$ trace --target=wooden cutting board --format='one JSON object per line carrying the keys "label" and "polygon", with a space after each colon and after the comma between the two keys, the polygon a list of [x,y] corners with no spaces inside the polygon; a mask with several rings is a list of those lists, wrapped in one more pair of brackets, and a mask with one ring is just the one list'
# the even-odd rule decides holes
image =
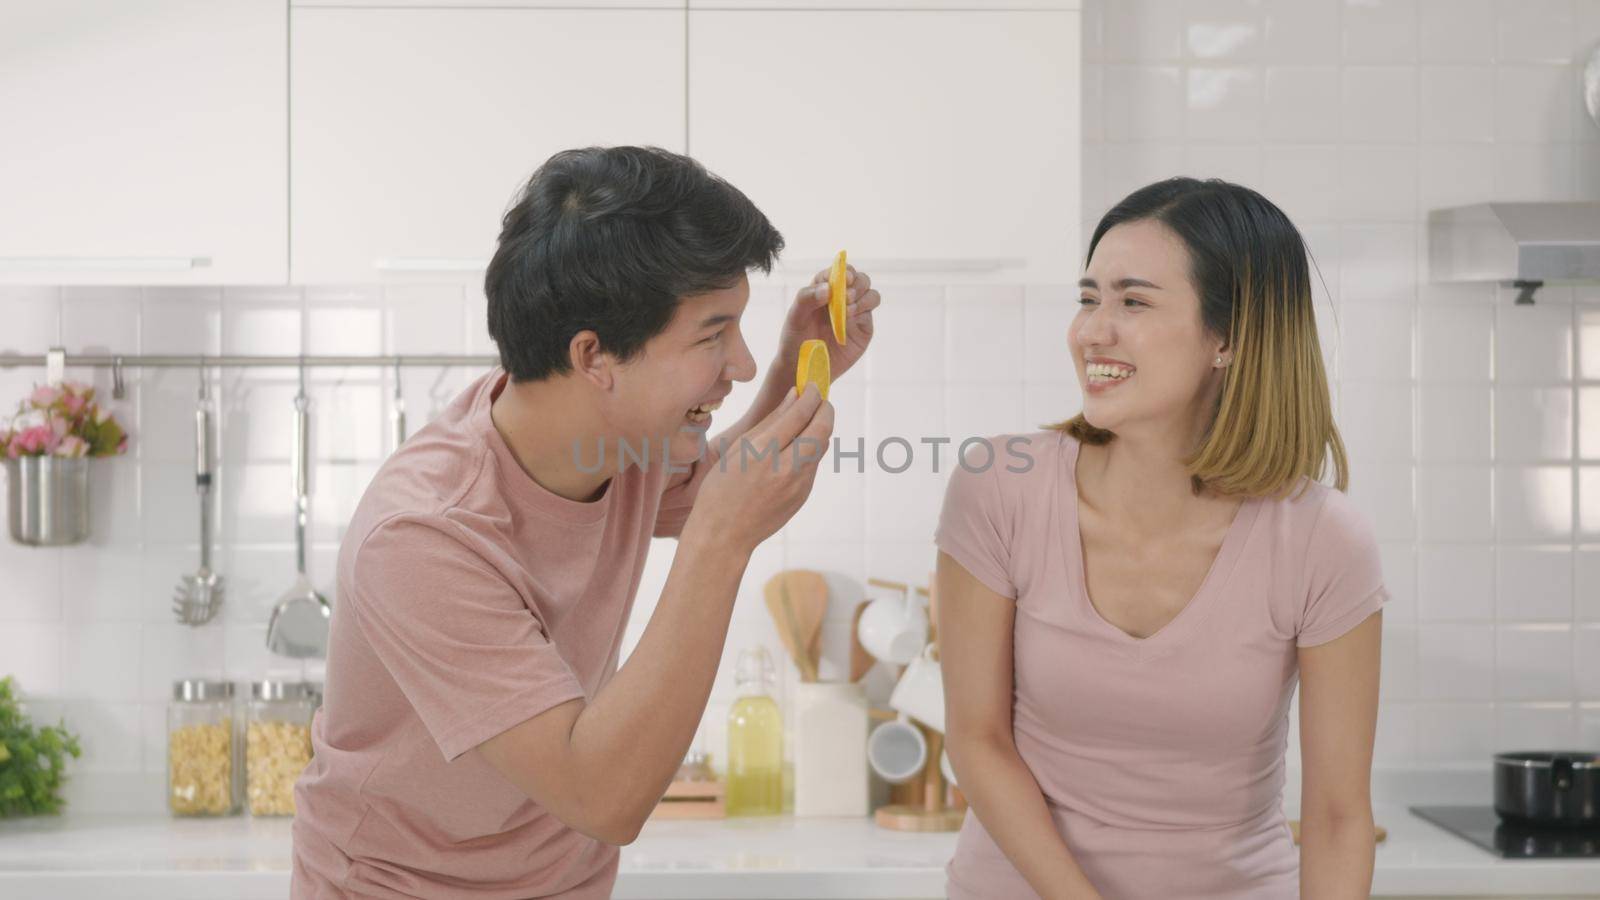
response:
{"label": "wooden cutting board", "polygon": [[[1294,843],[1298,845],[1301,840],[1300,820],[1290,820],[1289,824],[1293,835]],[[1375,826],[1375,842],[1380,843],[1385,841],[1387,836],[1387,830],[1382,826]]]}

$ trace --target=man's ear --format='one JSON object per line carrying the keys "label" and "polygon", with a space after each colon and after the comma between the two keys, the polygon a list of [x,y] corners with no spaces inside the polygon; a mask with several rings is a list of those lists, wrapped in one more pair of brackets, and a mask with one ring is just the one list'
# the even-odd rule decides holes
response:
{"label": "man's ear", "polygon": [[601,348],[597,334],[591,330],[584,330],[575,335],[569,344],[569,362],[575,375],[601,390],[608,391],[614,387],[616,359]]}

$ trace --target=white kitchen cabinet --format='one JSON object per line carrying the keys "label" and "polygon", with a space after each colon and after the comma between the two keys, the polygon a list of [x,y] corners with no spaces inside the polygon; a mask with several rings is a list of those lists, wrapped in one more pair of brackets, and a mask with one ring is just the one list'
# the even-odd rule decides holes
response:
{"label": "white kitchen cabinet", "polygon": [[408,8],[599,8],[614,9],[623,8],[684,9],[684,0],[291,0],[290,5],[294,7],[355,8],[403,7]]}
{"label": "white kitchen cabinet", "polygon": [[843,248],[873,274],[950,281],[1069,281],[1077,278],[1079,241],[1079,14],[1072,11],[691,10],[689,14],[689,152],[745,192],[785,235],[784,269],[808,276]]}
{"label": "white kitchen cabinet", "polygon": [[994,10],[1081,9],[1082,0],[291,0],[290,5],[297,7],[319,7],[560,8],[635,8],[706,9],[929,9]]}
{"label": "white kitchen cabinet", "polygon": [[287,273],[287,9],[282,0],[0,0],[0,283],[283,283]]}
{"label": "white kitchen cabinet", "polygon": [[494,249],[502,215],[535,168],[558,150],[589,145],[651,144],[682,152],[685,138],[685,13],[680,10],[534,9],[296,8],[291,11],[291,276],[299,283],[363,283],[415,277],[477,279]]}
{"label": "white kitchen cabinet", "polygon": [[[1051,10],[1082,10],[1082,0],[686,0],[688,9],[716,9],[737,10],[770,9],[880,10],[953,10],[970,11]],[[341,2],[341,0],[297,0],[297,2]]]}

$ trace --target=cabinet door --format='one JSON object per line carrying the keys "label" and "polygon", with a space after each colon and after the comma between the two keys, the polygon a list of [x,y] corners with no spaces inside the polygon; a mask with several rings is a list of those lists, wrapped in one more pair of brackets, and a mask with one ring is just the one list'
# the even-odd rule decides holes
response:
{"label": "cabinet door", "polygon": [[287,274],[287,9],[281,0],[8,0],[0,8],[0,281],[43,283],[283,283]]}
{"label": "cabinet door", "polygon": [[[1082,0],[686,0],[690,10],[711,9],[741,10],[762,9],[893,10],[967,10],[990,11],[1025,10],[1082,10]],[[351,0],[294,0],[298,3],[339,3]],[[436,0],[401,0],[401,2],[436,2]],[[360,2],[394,2],[394,0],[360,0]]]}
{"label": "cabinet door", "polygon": [[681,152],[684,144],[685,14],[680,10],[424,9],[349,9],[295,8],[292,17],[292,276],[296,282],[364,282],[424,276],[477,279],[494,249],[502,215],[533,170],[558,150],[589,145],[652,144]]}
{"label": "cabinet door", "polygon": [[[645,8],[683,10],[685,0],[290,0],[290,5],[296,7],[332,7],[355,8],[394,7],[420,8]],[[943,0],[943,2],[964,2],[964,0]],[[1076,0],[1063,0],[1063,2],[1076,2]]]}
{"label": "cabinet door", "polygon": [[1068,11],[953,12],[949,11],[773,11],[690,10],[690,153],[751,196],[786,237],[785,270],[810,275],[842,248],[872,272],[963,280],[1074,280],[1077,276],[1079,200],[1079,13]]}

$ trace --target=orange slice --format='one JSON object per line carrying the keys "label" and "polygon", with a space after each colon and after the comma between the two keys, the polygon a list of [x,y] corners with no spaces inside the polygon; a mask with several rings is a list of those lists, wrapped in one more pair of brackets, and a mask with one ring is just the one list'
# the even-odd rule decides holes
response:
{"label": "orange slice", "polygon": [[827,399],[831,381],[830,358],[825,342],[819,339],[812,339],[804,342],[799,351],[797,374],[797,393],[803,393],[807,383],[816,383],[823,399]]}
{"label": "orange slice", "polygon": [[846,344],[847,267],[845,251],[841,250],[834,261],[829,278],[830,293],[828,307],[830,320],[836,342],[842,346]]}

